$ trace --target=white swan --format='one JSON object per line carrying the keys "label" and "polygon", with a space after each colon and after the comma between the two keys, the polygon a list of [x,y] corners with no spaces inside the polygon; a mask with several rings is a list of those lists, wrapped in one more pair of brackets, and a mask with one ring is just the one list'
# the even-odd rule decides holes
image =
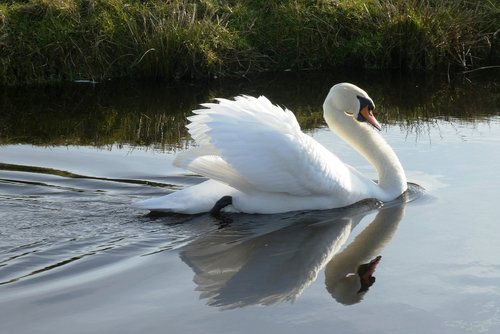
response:
{"label": "white swan", "polygon": [[218,103],[203,104],[204,109],[194,110],[195,115],[189,118],[188,131],[199,146],[176,156],[175,165],[207,177],[207,181],[162,197],[142,201],[136,206],[153,211],[174,212],[192,214],[205,212],[234,211],[249,213],[274,213],[301,210],[319,210],[343,207],[367,198],[374,198],[385,202],[395,199],[408,188],[404,171],[396,154],[375,129],[380,130],[380,125],[372,114],[374,103],[365,91],[352,84],[342,82],[332,87],[323,104],[324,117],[330,129],[351,145],[376,168],[379,179],[377,184],[344,162],[307,134],[303,133],[293,113],[274,105],[265,97],[238,96],[235,100],[217,99]]}

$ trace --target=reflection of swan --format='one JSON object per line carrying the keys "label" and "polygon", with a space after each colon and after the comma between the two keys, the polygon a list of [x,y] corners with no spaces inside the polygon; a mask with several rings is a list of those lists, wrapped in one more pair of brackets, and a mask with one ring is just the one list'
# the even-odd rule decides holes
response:
{"label": "reflection of swan", "polygon": [[381,129],[372,112],[375,105],[365,91],[351,84],[343,83],[332,87],[323,104],[324,116],[329,128],[349,143],[376,168],[379,178],[377,184],[351,167],[341,162],[339,158],[309,136],[302,132],[294,115],[289,111],[274,105],[264,97],[256,98],[244,96],[237,97],[234,101],[219,99],[219,103],[203,104],[208,108],[194,111],[196,115],[190,117],[189,132],[199,147],[180,154],[175,161],[176,165],[212,179],[200,184],[162,197],[143,201],[138,206],[154,211],[172,211],[185,213],[214,212],[228,206],[227,210],[251,213],[273,213],[300,210],[328,209],[346,206],[367,198],[374,198],[385,202],[395,199],[407,189],[406,178],[402,167],[395,153],[374,128]]}
{"label": "reflection of swan", "polygon": [[[384,207],[379,210],[373,222],[363,231],[339,254],[339,250],[349,237],[351,231],[371,209],[370,203],[365,207],[358,205],[349,208],[308,213],[287,217],[282,215],[266,216],[238,216],[239,223],[216,231],[202,237],[185,246],[180,253],[182,260],[188,264],[195,273],[194,280],[202,298],[208,298],[208,304],[225,309],[257,304],[266,305],[284,301],[293,301],[317,276],[320,270],[326,265],[326,283],[328,291],[340,302],[348,304],[359,301],[368,288],[361,289],[360,277],[348,274],[356,271],[363,261],[379,254],[384,245],[390,240],[404,214],[404,203],[395,204],[391,207]],[[375,264],[364,275],[370,281]]]}
{"label": "reflection of swan", "polygon": [[330,262],[325,266],[325,281],[328,290],[337,301],[347,305],[356,303],[360,301],[371,285],[376,281],[372,275],[381,258],[379,255],[381,251],[386,244],[391,239],[404,215],[404,205],[395,205],[381,208],[372,223],[368,226],[340,253],[334,256]]}

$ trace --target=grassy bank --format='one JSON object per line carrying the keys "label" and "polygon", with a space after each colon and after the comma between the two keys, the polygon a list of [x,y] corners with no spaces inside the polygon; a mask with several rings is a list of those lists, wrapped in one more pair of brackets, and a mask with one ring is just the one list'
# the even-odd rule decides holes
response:
{"label": "grassy bank", "polygon": [[466,70],[500,63],[500,5],[494,0],[475,1],[457,0],[361,0],[346,1],[324,0],[290,0],[274,1],[248,0],[199,0],[193,1],[171,0],[9,0],[0,2],[0,84],[9,85],[76,80],[80,79],[100,81],[117,77],[148,78],[167,80],[199,78],[274,70],[331,68],[341,66],[361,68],[395,68],[403,70]]}

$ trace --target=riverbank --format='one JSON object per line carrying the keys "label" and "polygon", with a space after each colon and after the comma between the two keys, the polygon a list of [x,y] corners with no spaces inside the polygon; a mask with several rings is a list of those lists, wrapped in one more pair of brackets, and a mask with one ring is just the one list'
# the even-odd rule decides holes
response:
{"label": "riverbank", "polygon": [[500,6],[492,1],[408,1],[398,0],[328,1],[287,0],[272,2],[253,0],[218,1],[214,0],[180,1],[84,0],[13,0],[0,3],[0,85],[18,85],[81,80],[100,81],[116,78],[137,78],[161,80],[197,79],[268,71],[318,69],[341,67],[380,69],[460,71],[500,64]]}

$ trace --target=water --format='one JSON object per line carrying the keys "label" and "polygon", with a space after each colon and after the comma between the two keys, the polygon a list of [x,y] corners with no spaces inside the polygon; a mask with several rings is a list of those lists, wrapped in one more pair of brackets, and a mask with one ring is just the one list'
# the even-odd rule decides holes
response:
{"label": "water", "polygon": [[[106,332],[191,333],[317,332],[362,333],[498,333],[500,329],[500,262],[498,190],[500,186],[500,115],[498,83],[476,79],[453,86],[435,79],[377,77],[324,74],[287,74],[276,78],[175,88],[152,85],[111,83],[104,85],[17,91],[5,90],[0,103],[0,331],[4,333],[102,333]],[[235,214],[221,221],[207,215],[187,216],[179,215],[151,216],[130,206],[135,201],[171,192],[204,180],[170,166],[176,152],[192,145],[183,129],[185,116],[198,104],[214,96],[229,97],[238,93],[263,94],[295,111],[305,130],[343,159],[375,178],[371,167],[321,125],[320,107],[328,86],[345,79],[364,87],[374,100],[384,125],[382,133],[398,154],[410,180],[426,189],[412,185],[408,200],[381,207],[370,201],[348,209],[268,215]],[[356,267],[374,260],[382,256],[374,274],[375,282],[361,293]]]}

